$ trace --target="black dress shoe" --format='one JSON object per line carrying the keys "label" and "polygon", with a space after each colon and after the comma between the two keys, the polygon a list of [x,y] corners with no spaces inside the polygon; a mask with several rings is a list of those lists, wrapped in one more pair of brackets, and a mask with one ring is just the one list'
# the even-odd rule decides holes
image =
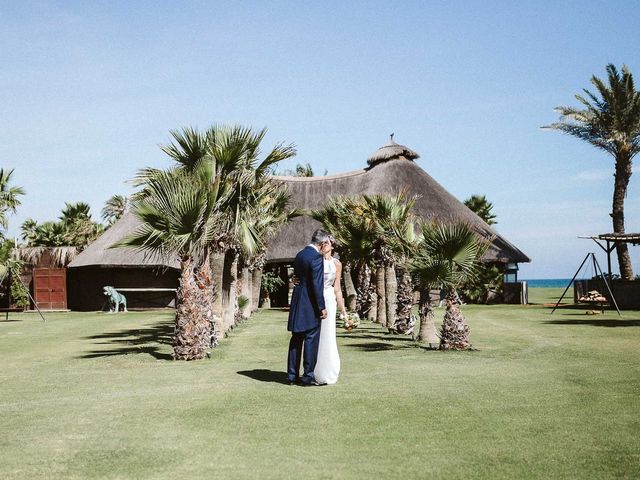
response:
{"label": "black dress shoe", "polygon": [[310,382],[301,382],[302,386],[306,387],[315,386],[320,386],[321,384],[314,380]]}

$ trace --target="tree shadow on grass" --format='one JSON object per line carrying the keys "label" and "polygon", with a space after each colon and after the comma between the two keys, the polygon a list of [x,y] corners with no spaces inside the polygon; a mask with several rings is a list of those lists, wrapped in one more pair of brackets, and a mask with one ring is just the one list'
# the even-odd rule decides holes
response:
{"label": "tree shadow on grass", "polygon": [[148,354],[159,360],[173,360],[172,354],[161,353],[158,344],[163,345],[172,345],[174,324],[171,320],[170,322],[162,322],[147,328],[135,328],[112,332],[97,334],[84,338],[90,340],[103,340],[94,342],[94,344],[101,345],[113,345],[112,349],[96,349],[77,358],[94,358],[115,356],[119,355],[142,354]]}
{"label": "tree shadow on grass", "polygon": [[344,347],[358,349],[362,351],[370,352],[395,350],[420,347],[411,336],[404,334],[398,334],[382,330],[382,327],[378,325],[361,325],[350,332],[345,331],[339,332],[335,335],[340,339],[347,339],[355,341],[364,340],[370,340],[357,343],[351,343],[343,344]]}
{"label": "tree shadow on grass", "polygon": [[373,352],[384,351],[397,350],[409,348],[415,348],[419,346],[414,343],[406,344],[395,344],[387,342],[366,342],[362,343],[353,343],[342,345],[345,347],[352,348],[367,352]]}
{"label": "tree shadow on grass", "polygon": [[289,383],[285,372],[280,371],[276,371],[265,369],[256,369],[252,370],[237,371],[237,373],[255,380],[263,382],[284,384],[288,385]]}
{"label": "tree shadow on grass", "polygon": [[557,325],[566,325],[570,326],[585,325],[601,327],[617,328],[618,327],[640,327],[640,320],[636,319],[623,320],[621,319],[602,319],[590,318],[588,319],[566,319],[545,321],[544,324]]}
{"label": "tree shadow on grass", "polygon": [[373,334],[355,335],[352,333],[338,333],[336,336],[339,338],[346,338],[369,339],[382,340],[389,341],[410,342],[414,342],[413,338],[407,335],[403,335],[387,333]]}

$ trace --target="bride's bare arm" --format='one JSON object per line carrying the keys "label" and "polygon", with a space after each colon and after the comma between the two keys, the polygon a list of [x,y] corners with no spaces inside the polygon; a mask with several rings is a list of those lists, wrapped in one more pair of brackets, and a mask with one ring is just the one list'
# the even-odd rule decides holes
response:
{"label": "bride's bare arm", "polygon": [[346,316],[347,312],[346,311],[343,297],[341,287],[341,278],[342,266],[341,262],[334,258],[334,260],[336,267],[336,278],[334,282],[334,289],[336,297],[337,304],[338,310],[339,308],[340,313]]}

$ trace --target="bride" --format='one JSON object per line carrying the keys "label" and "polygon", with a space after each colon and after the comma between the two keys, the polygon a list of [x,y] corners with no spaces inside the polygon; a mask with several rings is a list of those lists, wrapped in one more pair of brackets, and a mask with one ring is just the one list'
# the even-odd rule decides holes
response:
{"label": "bride", "polygon": [[330,237],[330,243],[325,246],[321,252],[324,256],[324,297],[327,310],[327,318],[322,321],[317,360],[314,372],[315,380],[320,384],[333,384],[337,382],[340,370],[340,358],[338,353],[336,335],[336,312],[339,307],[342,316],[347,316],[340,285],[342,267],[341,262],[331,256],[336,244],[335,238]]}

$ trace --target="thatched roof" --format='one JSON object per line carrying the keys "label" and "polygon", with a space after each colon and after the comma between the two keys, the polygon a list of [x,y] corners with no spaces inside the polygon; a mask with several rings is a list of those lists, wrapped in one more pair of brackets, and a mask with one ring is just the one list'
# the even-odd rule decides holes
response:
{"label": "thatched roof", "polygon": [[[292,206],[309,210],[320,208],[330,196],[366,194],[396,194],[405,189],[409,196],[419,195],[412,212],[424,220],[434,220],[444,223],[464,222],[468,224],[481,236],[494,239],[484,259],[491,262],[531,262],[527,256],[488,225],[411,160],[397,158],[393,161],[379,162],[370,168],[337,175],[320,177],[274,177],[274,180],[285,183],[292,195]],[[299,249],[308,243],[314,230],[321,227],[320,223],[307,216],[292,219],[270,242],[267,258],[268,262],[291,261]]]}
{"label": "thatched roof", "polygon": [[395,134],[391,134],[389,143],[381,147],[368,158],[367,162],[369,166],[373,166],[381,162],[397,159],[415,160],[420,156],[414,151],[405,146],[396,143],[393,138]]}
{"label": "thatched roof", "polygon": [[[366,194],[396,194],[405,189],[409,196],[419,195],[412,212],[424,220],[435,220],[445,223],[466,222],[480,235],[486,238],[495,237],[485,257],[486,261],[522,263],[531,261],[524,253],[496,232],[461,202],[448,192],[413,161],[419,155],[404,146],[396,144],[391,137],[391,143],[380,148],[370,159],[368,168],[337,175],[317,177],[294,177],[274,176],[272,180],[286,184],[292,196],[291,206],[308,210],[320,208],[330,196]],[[107,248],[117,241],[130,234],[138,227],[139,221],[133,213],[128,212],[74,260],[68,267],[102,266],[107,267],[165,267],[178,268],[178,263],[165,263],[159,258],[154,258],[130,248]],[[270,242],[267,257],[268,262],[292,261],[298,251],[308,243],[314,230],[321,226],[318,222],[307,216],[303,216],[294,219],[282,228]]]}
{"label": "thatched roof", "polygon": [[128,247],[110,248],[109,247],[126,236],[134,232],[141,223],[133,212],[128,211],[101,236],[91,244],[69,264],[69,268],[94,267],[149,268],[180,268],[177,260],[167,262],[157,256],[152,256],[137,249]]}

